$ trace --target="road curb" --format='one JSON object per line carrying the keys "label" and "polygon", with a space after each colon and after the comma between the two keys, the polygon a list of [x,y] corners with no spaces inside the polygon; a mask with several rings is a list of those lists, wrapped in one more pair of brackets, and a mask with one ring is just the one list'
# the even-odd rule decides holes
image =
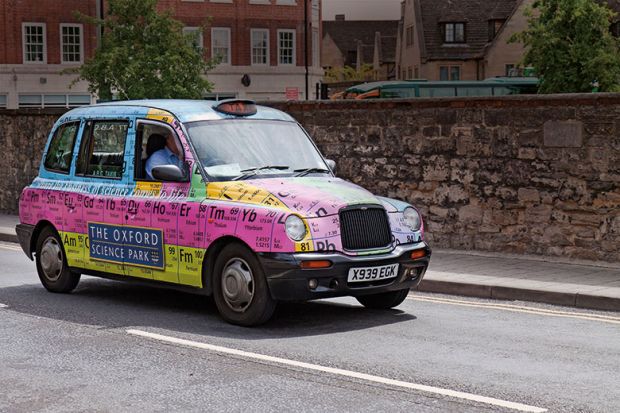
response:
{"label": "road curb", "polygon": [[526,289],[511,287],[433,280],[424,279],[416,289],[417,291],[424,292],[447,294],[481,298],[504,300],[515,300],[536,302],[598,310],[613,311],[620,311],[620,298],[571,293]]}

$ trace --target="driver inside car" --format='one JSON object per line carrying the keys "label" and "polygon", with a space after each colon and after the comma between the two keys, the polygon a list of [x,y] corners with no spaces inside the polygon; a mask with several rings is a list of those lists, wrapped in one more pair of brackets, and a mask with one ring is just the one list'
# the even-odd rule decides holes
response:
{"label": "driver inside car", "polygon": [[148,178],[149,179],[153,180],[152,169],[157,166],[166,165],[175,165],[182,169],[183,164],[180,158],[180,149],[176,143],[174,138],[171,134],[167,134],[165,137],[160,134],[151,134],[147,144],[147,153],[149,156],[146,162],[145,170]]}

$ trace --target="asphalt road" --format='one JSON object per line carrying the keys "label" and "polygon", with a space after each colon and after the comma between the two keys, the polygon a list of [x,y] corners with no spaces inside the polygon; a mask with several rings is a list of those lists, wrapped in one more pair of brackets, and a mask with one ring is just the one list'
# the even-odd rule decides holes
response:
{"label": "asphalt road", "polygon": [[48,294],[39,283],[33,264],[14,244],[0,244],[0,412],[61,411],[315,411],[466,412],[544,410],[563,412],[620,412],[620,314],[520,303],[493,301],[415,293],[395,311],[367,311],[351,298],[280,306],[273,320],[264,327],[249,329],[228,325],[219,319],[214,304],[207,299],[178,292],[85,277],[72,295]]}

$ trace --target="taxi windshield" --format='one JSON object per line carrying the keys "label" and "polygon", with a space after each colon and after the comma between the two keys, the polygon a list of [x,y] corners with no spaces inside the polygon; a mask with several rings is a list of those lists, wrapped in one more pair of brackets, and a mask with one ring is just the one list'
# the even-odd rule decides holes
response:
{"label": "taxi windshield", "polygon": [[208,176],[216,180],[247,179],[272,175],[289,176],[311,173],[330,173],[328,167],[309,138],[300,126],[294,122],[238,119],[232,120],[192,122],[186,125],[198,157]]}

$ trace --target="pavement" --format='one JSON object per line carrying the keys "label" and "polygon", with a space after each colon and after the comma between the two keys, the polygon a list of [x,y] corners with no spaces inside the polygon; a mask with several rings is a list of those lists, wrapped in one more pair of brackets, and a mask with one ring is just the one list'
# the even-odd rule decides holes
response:
{"label": "pavement", "polygon": [[[613,263],[577,260],[570,260],[548,257],[434,249],[430,267],[423,281],[418,288],[418,291],[503,300],[518,300],[609,311],[620,311],[620,263]],[[0,241],[17,242],[14,229],[19,217],[0,214]]]}

